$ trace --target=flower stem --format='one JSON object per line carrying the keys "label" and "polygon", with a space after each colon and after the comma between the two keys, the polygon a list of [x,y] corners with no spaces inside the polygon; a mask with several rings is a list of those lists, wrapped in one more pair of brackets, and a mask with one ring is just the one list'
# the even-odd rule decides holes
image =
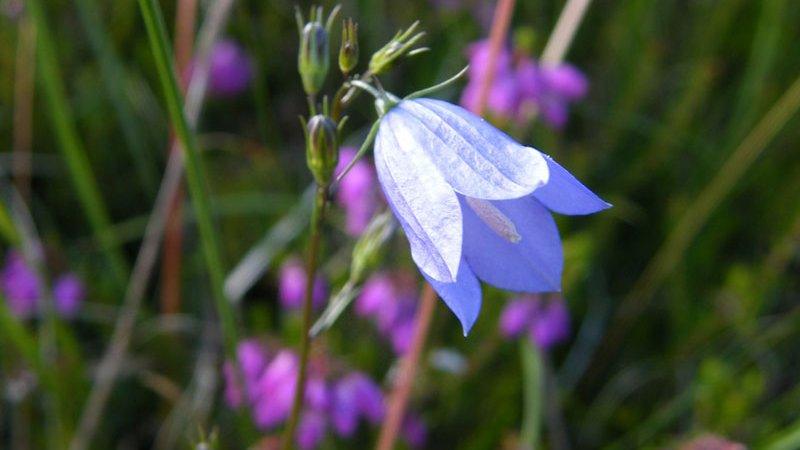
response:
{"label": "flower stem", "polygon": [[403,360],[388,402],[386,417],[382,425],[376,450],[389,450],[393,449],[405,415],[406,409],[424,345],[431,326],[436,300],[436,294],[432,287],[426,283],[422,293],[420,305],[415,318],[416,326],[409,351]]}
{"label": "flower stem", "polygon": [[302,313],[302,329],[300,347],[300,362],[292,408],[284,433],[282,446],[282,450],[291,450],[293,447],[295,431],[297,427],[302,408],[307,376],[307,369],[310,350],[310,329],[312,325],[312,302],[313,286],[318,263],[321,241],[321,229],[328,198],[328,186],[317,186],[316,194],[311,219],[311,224],[307,256],[306,275],[306,282]]}

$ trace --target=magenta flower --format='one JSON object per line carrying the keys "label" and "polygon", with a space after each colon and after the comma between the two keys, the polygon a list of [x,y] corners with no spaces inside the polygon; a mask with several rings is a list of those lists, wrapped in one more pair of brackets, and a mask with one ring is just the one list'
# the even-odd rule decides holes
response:
{"label": "magenta flower", "polygon": [[278,353],[268,366],[257,382],[256,395],[253,405],[254,422],[260,427],[267,429],[277,426],[287,418],[291,408],[296,382],[296,373],[298,369],[298,357],[287,349]]}
{"label": "magenta flower", "polygon": [[239,45],[231,40],[224,40],[215,44],[210,57],[209,78],[209,88],[214,95],[227,97],[239,94],[248,88],[254,74],[254,69],[251,59]]}
{"label": "magenta flower", "polygon": [[391,342],[396,353],[403,354],[408,350],[413,332],[416,307],[416,298],[415,283],[402,274],[391,275],[384,273],[378,273],[368,279],[356,301],[356,313],[364,317],[372,318],[375,322],[380,333]]}
{"label": "magenta flower", "polygon": [[[511,52],[504,48],[500,52],[496,61],[494,77],[487,96],[487,105],[488,111],[497,117],[505,120],[517,117],[521,97],[517,81],[511,65],[512,59]],[[469,82],[465,88],[460,101],[461,105],[471,111],[477,111],[480,92],[485,80],[488,64],[489,44],[487,39],[471,45],[468,50],[469,64]]]}
{"label": "magenta flower", "polygon": [[12,313],[19,318],[26,319],[31,317],[37,312],[38,302],[40,295],[40,290],[36,276],[34,272],[26,263],[21,254],[15,251],[11,251],[7,254],[5,264],[0,273],[0,288],[5,298]]}
{"label": "magenta flower", "polygon": [[500,329],[503,335],[509,338],[515,338],[527,333],[531,342],[539,348],[546,351],[555,345],[568,339],[570,334],[570,321],[569,312],[562,298],[554,298],[546,301],[537,295],[531,295],[518,298],[508,303],[501,315],[500,322]]}
{"label": "magenta flower", "polygon": [[404,230],[410,244],[412,258],[422,273],[459,319],[466,334],[477,319],[481,304],[481,290],[478,279],[503,289],[525,292],[560,291],[563,259],[558,231],[550,212],[579,215],[597,212],[610,206],[549,157],[533,148],[521,145],[479,117],[462,108],[442,101],[422,98],[400,101],[380,118],[374,152],[378,178],[388,203]]}
{"label": "magenta flower", "polygon": [[85,288],[81,280],[75,274],[65,274],[56,280],[53,287],[53,294],[56,310],[61,316],[69,318],[74,317],[80,308],[85,296]]}
{"label": "magenta flower", "polygon": [[[279,299],[283,307],[288,310],[297,310],[301,308],[304,297],[306,282],[307,278],[305,269],[302,263],[298,259],[292,258],[285,262],[280,271],[279,286]],[[314,308],[318,308],[324,305],[327,295],[327,287],[324,279],[318,275],[314,281],[312,296],[312,304]]]}
{"label": "magenta flower", "polygon": [[424,446],[427,440],[427,434],[428,432],[427,427],[423,421],[417,416],[409,414],[404,419],[401,429],[403,439],[413,448],[420,448]]}
{"label": "magenta flower", "polygon": [[[353,236],[360,235],[369,223],[378,206],[377,187],[374,170],[366,160],[360,160],[355,163],[346,176],[341,180],[336,195],[337,203],[344,208],[346,215],[346,231]],[[355,149],[351,147],[343,147],[340,152],[339,162],[335,173],[340,174],[352,160],[356,153]]]}
{"label": "magenta flower", "polygon": [[324,438],[327,428],[327,421],[323,412],[311,410],[303,413],[296,432],[296,440],[298,447],[302,450],[312,450],[318,447]]}
{"label": "magenta flower", "polygon": [[573,66],[566,64],[553,67],[540,67],[532,59],[524,59],[518,66],[516,74],[519,85],[521,100],[521,112],[523,116],[529,111],[539,111],[546,122],[556,128],[562,128],[567,122],[570,104],[584,97],[588,90],[588,81],[584,74]]}
{"label": "magenta flower", "polygon": [[351,437],[358,426],[358,421],[362,418],[373,424],[377,424],[382,420],[384,413],[384,398],[379,386],[367,376],[359,372],[354,372],[339,380],[334,388],[331,415],[332,424],[337,433],[343,437]]}

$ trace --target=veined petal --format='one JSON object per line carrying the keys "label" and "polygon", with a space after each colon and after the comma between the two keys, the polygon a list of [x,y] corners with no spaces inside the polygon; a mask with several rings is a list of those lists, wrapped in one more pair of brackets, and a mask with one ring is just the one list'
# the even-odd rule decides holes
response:
{"label": "veined petal", "polygon": [[549,182],[534,192],[533,196],[552,211],[562,214],[571,215],[582,215],[591,214],[611,207],[612,205],[604,201],[585,186],[563,167],[554,161],[551,157],[544,155],[549,169]]}
{"label": "veined petal", "polygon": [[463,197],[459,196],[462,206],[464,222],[464,257],[474,273],[482,280],[497,287],[514,291],[533,292],[543,292],[560,291],[563,262],[563,256],[558,230],[550,212],[532,196],[512,200],[492,201],[493,206],[515,224],[520,238],[516,243],[504,237],[486,223],[467,203]]}
{"label": "veined petal", "polygon": [[547,182],[548,176],[547,165],[542,154],[533,148],[522,146],[483,119],[460,107],[442,101],[429,99],[414,99],[400,102],[388,115],[394,119],[397,136],[404,146],[415,147],[415,151],[426,154],[455,191],[472,197],[484,199],[503,199],[518,198],[530,193]]}
{"label": "veined petal", "polygon": [[398,124],[398,116],[390,112],[383,117],[378,133],[375,146],[375,162],[379,180],[390,206],[401,224],[410,243],[412,257],[423,273],[438,281],[450,282],[455,281],[461,257],[462,231],[461,210],[455,193],[422,149],[399,139],[396,130],[403,127]]}
{"label": "veined petal", "polygon": [[454,282],[448,283],[443,283],[432,278],[423,272],[423,275],[459,320],[461,323],[465,337],[468,334],[478,317],[481,306],[482,291],[478,280],[466,261],[462,260],[459,269],[458,274]]}

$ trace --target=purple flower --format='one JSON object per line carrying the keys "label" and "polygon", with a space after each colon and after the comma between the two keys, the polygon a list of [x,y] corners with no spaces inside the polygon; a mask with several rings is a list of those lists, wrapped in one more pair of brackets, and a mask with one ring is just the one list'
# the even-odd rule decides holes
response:
{"label": "purple flower", "polygon": [[570,333],[570,321],[569,312],[562,298],[554,298],[546,302],[539,296],[524,296],[508,303],[501,315],[500,322],[501,333],[508,338],[518,337],[527,332],[531,342],[541,349],[545,351],[568,338]]}
{"label": "purple flower", "polygon": [[[516,116],[519,108],[520,96],[519,87],[514,73],[511,66],[512,57],[511,52],[503,48],[498,55],[495,65],[495,72],[487,96],[487,107],[490,112],[501,119],[509,119]],[[471,45],[468,51],[469,61],[469,82],[465,88],[460,102],[462,106],[472,111],[477,111],[480,93],[484,83],[488,66],[489,46],[488,39]]]}
{"label": "purple flower", "polygon": [[0,272],[0,289],[6,298],[9,307],[12,313],[19,318],[26,319],[31,317],[36,313],[39,297],[40,299],[40,290],[36,276],[34,272],[26,263],[21,254],[15,251],[7,253],[5,265]]}
{"label": "purple flower", "polygon": [[375,146],[375,162],[379,180],[389,205],[403,228],[410,244],[412,258],[426,278],[460,320],[466,335],[477,318],[481,303],[481,290],[478,279],[503,289],[526,292],[560,291],[563,256],[557,228],[550,212],[575,215],[595,213],[610,206],[549,157],[532,148],[521,145],[482,119],[462,108],[442,101],[424,98],[400,101],[381,118]]}
{"label": "purple flower", "polygon": [[296,375],[298,368],[298,359],[292,352],[284,350],[277,354],[257,382],[258,395],[254,403],[254,419],[257,425],[263,428],[272,428],[286,419],[291,409],[296,383]]}
{"label": "purple flower", "polygon": [[[237,357],[244,381],[247,394],[247,403],[252,404],[258,396],[257,383],[267,365],[268,357],[266,350],[258,341],[251,339],[240,342],[237,348]],[[233,364],[228,360],[223,367],[223,373],[225,380],[225,387],[224,396],[227,404],[233,408],[239,408],[245,401],[241,386],[236,379]]]}
{"label": "purple flower", "polygon": [[303,413],[296,434],[296,440],[298,447],[302,450],[314,450],[321,442],[325,436],[327,425],[325,415],[319,411],[311,410]]}
{"label": "purple flower", "polygon": [[526,58],[519,63],[516,72],[516,78],[519,84],[521,99],[521,115],[525,115],[527,111],[531,110],[540,112],[545,121],[554,127],[561,128],[567,123],[569,104],[584,97],[588,90],[588,81],[584,74],[573,66],[566,64],[553,67],[540,67],[535,61]]}
{"label": "purple flower", "polygon": [[377,424],[382,420],[384,413],[384,398],[379,386],[363,373],[354,372],[339,380],[334,387],[331,415],[332,424],[337,433],[343,437],[351,437],[356,430],[359,419],[363,417],[372,424]]}
{"label": "purple flower", "polygon": [[253,76],[254,69],[251,59],[238,44],[230,40],[224,40],[215,44],[210,57],[209,80],[209,85],[211,92],[218,96],[234,96],[246,90]]}
{"label": "purple flower", "polygon": [[[292,258],[287,261],[282,267],[280,272],[279,287],[279,298],[282,306],[289,310],[296,310],[301,308],[304,297],[307,277],[305,269],[299,260]],[[327,295],[327,287],[325,281],[321,276],[316,276],[314,282],[312,296],[312,303],[314,308],[318,308],[324,305]]]}
{"label": "purple flower", "polygon": [[[354,164],[348,173],[341,181],[336,196],[337,201],[346,211],[346,229],[349,234],[355,236],[363,232],[371,219],[378,205],[375,175],[372,166],[366,161],[362,159]],[[335,170],[338,175],[353,160],[357,150],[349,146],[341,149],[338,166]]]}
{"label": "purple flower", "polygon": [[378,329],[391,343],[396,353],[403,354],[408,350],[413,333],[416,307],[416,299],[415,284],[412,280],[400,273],[392,275],[384,273],[379,273],[372,276],[365,284],[356,302],[356,313],[364,317],[370,317],[374,319]]}
{"label": "purple flower", "polygon": [[401,429],[402,436],[409,445],[414,448],[422,448],[427,440],[427,428],[424,422],[419,417],[408,414],[404,420]]}
{"label": "purple flower", "polygon": [[74,317],[80,308],[85,296],[85,289],[81,280],[73,274],[65,274],[56,280],[53,287],[53,294],[56,311],[64,317]]}

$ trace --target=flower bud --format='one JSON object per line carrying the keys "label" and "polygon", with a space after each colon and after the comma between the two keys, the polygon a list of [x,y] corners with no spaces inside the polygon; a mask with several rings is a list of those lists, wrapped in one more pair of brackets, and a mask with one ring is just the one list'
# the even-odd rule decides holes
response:
{"label": "flower bud", "polygon": [[302,30],[301,43],[298,59],[298,70],[301,76],[305,92],[310,95],[316,94],[321,88],[324,83],[329,67],[329,50],[328,33],[320,21],[313,21],[306,24]]}
{"label": "flower bud", "polygon": [[350,18],[349,18],[343,22],[341,45],[339,55],[339,66],[342,73],[346,75],[350,73],[354,69],[358,62],[359,53],[358,38],[358,25]]}
{"label": "flower bud", "polygon": [[315,115],[309,121],[307,125],[307,143],[306,150],[307,164],[317,183],[322,186],[328,185],[331,179],[338,162],[338,150],[337,127],[333,120],[326,116],[322,115]]}
{"label": "flower bud", "polygon": [[414,22],[407,30],[398,32],[384,47],[372,55],[369,64],[369,69],[371,73],[378,75],[384,73],[391,68],[397,59],[401,57],[412,56],[428,50],[427,48],[413,48],[424,36],[426,32],[417,32],[419,22]]}

